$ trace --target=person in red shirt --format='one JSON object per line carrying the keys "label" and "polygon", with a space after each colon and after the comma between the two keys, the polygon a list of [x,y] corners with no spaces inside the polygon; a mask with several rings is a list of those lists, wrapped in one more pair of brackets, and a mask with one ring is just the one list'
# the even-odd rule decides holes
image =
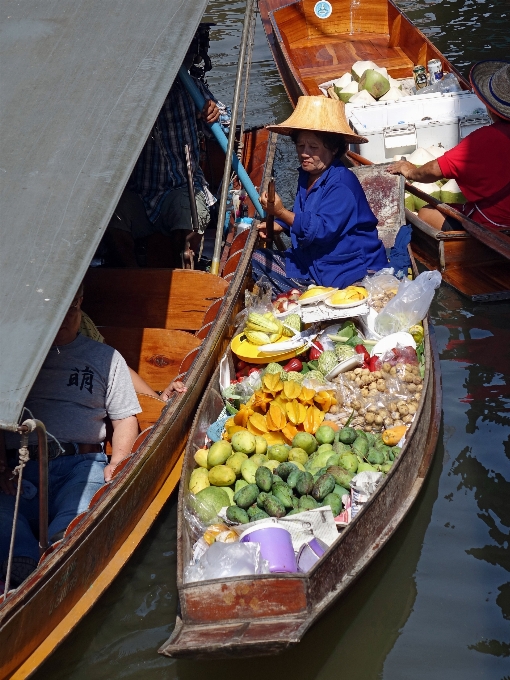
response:
{"label": "person in red shirt", "polygon": [[[408,161],[400,161],[388,166],[388,173],[401,174],[408,180],[429,183],[442,178],[455,179],[468,202],[462,206],[454,206],[465,215],[488,228],[498,231],[510,229],[510,61],[498,60],[487,60],[475,64],[471,70],[470,79],[474,91],[485,105],[493,123],[472,132],[455,147],[436,160],[417,167]],[[418,217],[442,231],[463,230],[460,222],[444,215],[429,205],[419,210]]]}

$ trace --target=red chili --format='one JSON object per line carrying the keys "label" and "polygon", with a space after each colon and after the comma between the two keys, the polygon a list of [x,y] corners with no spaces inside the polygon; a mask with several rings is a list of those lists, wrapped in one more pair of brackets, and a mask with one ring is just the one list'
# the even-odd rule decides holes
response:
{"label": "red chili", "polygon": [[316,341],[314,341],[314,346],[312,346],[309,352],[309,360],[312,361],[317,360],[320,356],[323,353],[324,349],[320,342]]}
{"label": "red chili", "polygon": [[369,365],[369,369],[372,373],[380,369],[381,363],[380,359],[377,355],[373,355],[370,359],[368,363]]}
{"label": "red chili", "polygon": [[283,368],[286,372],[293,371],[297,372],[301,372],[303,365],[301,361],[297,358],[292,358]]}
{"label": "red chili", "polygon": [[366,362],[370,361],[370,356],[366,348],[361,344],[355,346],[355,349],[356,353],[361,354],[363,357],[363,361]]}

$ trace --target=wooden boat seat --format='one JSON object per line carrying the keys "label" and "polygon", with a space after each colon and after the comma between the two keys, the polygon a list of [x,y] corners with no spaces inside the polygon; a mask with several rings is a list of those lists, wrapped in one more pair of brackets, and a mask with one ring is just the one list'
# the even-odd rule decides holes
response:
{"label": "wooden boat seat", "polygon": [[105,338],[106,342],[120,352],[130,367],[134,370],[156,391],[163,390],[177,376],[182,361],[187,354],[201,345],[201,338],[184,331],[155,328],[128,328],[112,326],[102,326],[98,328]]}
{"label": "wooden boat seat", "polygon": [[202,327],[205,314],[213,302],[223,297],[229,285],[221,278],[203,271],[158,269],[124,269],[90,268],[85,278],[85,297],[84,308],[97,326],[114,326],[128,328],[156,328],[195,331]]}
{"label": "wooden boat seat", "polygon": [[153,426],[159,418],[163,409],[166,405],[167,402],[145,394],[137,394],[142,412],[137,415],[138,424],[141,432]]}

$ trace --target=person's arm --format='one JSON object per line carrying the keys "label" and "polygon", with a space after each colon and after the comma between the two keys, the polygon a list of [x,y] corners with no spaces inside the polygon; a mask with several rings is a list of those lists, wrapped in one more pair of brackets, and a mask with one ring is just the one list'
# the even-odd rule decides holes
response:
{"label": "person's arm", "polygon": [[113,431],[112,444],[112,453],[110,463],[104,468],[104,476],[105,482],[110,481],[115,468],[121,461],[131,454],[131,450],[139,431],[137,418],[133,415],[123,419],[116,420],[112,420]]}
{"label": "person's arm", "polygon": [[134,388],[136,393],[149,395],[156,398],[160,398],[160,395],[149,386],[144,379],[132,369],[128,366]]}
{"label": "person's arm", "polygon": [[[289,227],[293,225],[295,214],[292,212],[286,209],[279,195],[275,192],[275,200],[272,208],[268,207],[267,195],[267,191],[260,194],[260,201],[263,208],[267,214],[274,215],[274,217]],[[283,229],[275,229],[275,231],[280,231]]]}
{"label": "person's arm", "polygon": [[16,487],[12,479],[13,473],[7,464],[7,459],[5,445],[4,432],[0,430],[0,490],[8,495],[16,495]]}
{"label": "person's arm", "polygon": [[387,172],[394,174],[401,174],[408,180],[426,183],[432,183],[439,179],[443,178],[443,174],[437,160],[436,159],[418,167],[407,161],[398,161],[392,164],[387,168]]}
{"label": "person's arm", "polygon": [[200,112],[200,116],[207,124],[212,124],[217,121],[220,117],[220,112],[215,102],[209,99],[206,101],[201,113]]}

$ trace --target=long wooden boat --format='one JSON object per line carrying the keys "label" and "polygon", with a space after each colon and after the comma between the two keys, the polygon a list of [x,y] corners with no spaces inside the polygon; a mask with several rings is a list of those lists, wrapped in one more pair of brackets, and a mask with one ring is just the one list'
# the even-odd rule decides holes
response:
{"label": "long wooden boat", "polygon": [[[84,307],[106,338],[156,391],[178,376],[186,383],[187,392],[175,395],[167,402],[141,394],[140,434],[129,457],[116,468],[114,478],[97,492],[86,511],[72,521],[63,539],[46,550],[36,570],[20,587],[0,598],[0,626],[3,642],[0,658],[0,678],[27,678],[67,636],[107,588],[140,543],[179,481],[184,447],[200,397],[231,337],[233,317],[238,313],[251,272],[251,254],[257,237],[255,229],[236,234],[232,226],[223,251],[221,277],[197,270],[171,270],[154,266],[141,269],[87,268],[189,43],[207,2],[196,3],[186,16],[176,19],[173,3],[150,0],[145,5],[145,25],[140,28],[138,3],[125,1],[122,13],[111,15],[101,2],[84,5],[63,0],[75,20],[60,24],[60,49],[45,40],[48,30],[28,31],[26,21],[38,13],[29,2],[11,18],[19,27],[16,57],[2,60],[18,101],[7,102],[12,138],[6,138],[9,177],[19,178],[2,197],[9,229],[2,228],[2,291],[9,303],[0,309],[0,427],[14,430],[24,399],[79,284],[86,271]],[[254,183],[261,186],[271,176],[276,136],[261,128],[245,131],[242,162]],[[34,67],[42,52],[49,56],[43,75],[34,72],[34,90],[19,79],[20,67],[35,58]],[[224,164],[224,155],[215,142],[209,142],[207,168],[214,189]],[[103,59],[105,47],[123,52],[111,66],[117,77],[116,87],[127,86],[120,94],[113,88]],[[75,83],[71,73],[87,90],[77,92],[73,110],[65,100]],[[64,48],[80,35],[82,52],[71,60]],[[48,2],[45,16],[63,16],[63,4]],[[18,260],[21,235],[26,239],[22,249],[32,258],[28,269]],[[94,85],[99,111],[90,119],[90,90]],[[26,93],[35,96],[40,110],[22,106]],[[27,134],[32,114],[38,118],[34,130],[40,146]],[[176,54],[171,40],[172,30],[180,36],[182,47]],[[18,334],[13,319],[24,319],[24,333]],[[21,194],[25,175],[31,198]],[[40,121],[46,125],[46,139],[40,141]],[[54,184],[61,193],[48,202]],[[41,170],[28,177],[27,165]],[[56,98],[48,88],[63,87]],[[36,185],[39,173],[46,193]],[[41,312],[40,292],[47,295]],[[82,195],[75,195],[79,178]],[[35,279],[40,289],[30,290]],[[28,144],[32,155],[23,153]]]}
{"label": "long wooden boat", "polygon": [[172,635],[159,652],[170,657],[198,658],[266,655],[278,653],[298,643],[309,628],[333,603],[340,599],[392,536],[419,494],[429,470],[438,438],[441,413],[441,390],[438,358],[432,326],[424,320],[426,357],[423,396],[401,454],[384,481],[361,511],[307,574],[274,574],[184,583],[184,568],[192,561],[192,546],[185,526],[184,505],[191,473],[195,466],[194,453],[202,447],[208,426],[217,419],[223,407],[219,384],[219,370],[214,374],[197,412],[187,445],[179,493],[178,512],[178,558],[177,581],[181,609]]}
{"label": "long wooden boat", "polygon": [[[426,66],[429,59],[440,59],[445,71],[456,75],[463,89],[470,90],[470,85],[449,61],[391,0],[330,0],[331,12],[329,18],[320,18],[314,13],[319,3],[314,0],[298,0],[290,3],[285,0],[259,0],[260,13],[270,49],[291,103],[295,105],[300,95],[321,95],[319,84],[338,77],[351,69],[353,63],[359,60],[371,60],[386,68],[393,78],[411,77],[414,65]],[[410,211],[406,211],[407,221],[413,225],[412,246],[415,258],[427,268],[441,270],[444,281],[472,300],[481,301],[510,299],[510,273],[504,247],[496,241],[492,247],[480,242],[467,231],[439,232],[426,224]],[[505,241],[506,237],[498,235],[500,241]],[[354,163],[355,154],[348,154]],[[363,146],[355,151],[363,153]]]}

